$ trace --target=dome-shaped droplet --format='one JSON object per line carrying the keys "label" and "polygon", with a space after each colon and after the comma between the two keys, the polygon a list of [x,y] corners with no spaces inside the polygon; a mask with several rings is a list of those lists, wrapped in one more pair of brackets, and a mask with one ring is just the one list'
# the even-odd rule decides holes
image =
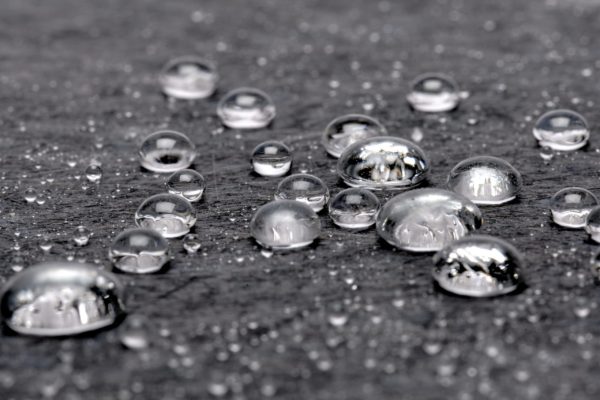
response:
{"label": "dome-shaped droplet", "polygon": [[387,132],[384,126],[379,122],[373,118],[359,114],[347,114],[339,117],[330,122],[327,126],[323,134],[322,143],[328,153],[332,156],[338,158],[347,147],[356,142],[370,137],[385,136]]}
{"label": "dome-shaped droplet", "polygon": [[316,212],[322,210],[329,200],[329,190],[325,184],[318,177],[307,174],[295,174],[283,179],[278,185],[274,196],[275,200],[295,200],[307,204]]}
{"label": "dome-shaped droplet", "polygon": [[182,245],[184,249],[188,254],[192,254],[197,253],[200,249],[202,245],[200,239],[197,235],[193,234],[188,234],[186,235],[185,235],[182,241]]}
{"label": "dome-shaped droplet", "polygon": [[136,224],[140,227],[146,229],[152,229],[159,232],[164,238],[172,238],[186,235],[196,222],[196,212],[190,202],[184,198],[176,195],[164,193],[152,196],[144,200],[136,212],[135,217]]}
{"label": "dome-shaped droplet", "polygon": [[487,156],[479,156],[466,159],[457,164],[451,171],[447,180],[447,188],[469,199],[476,204],[481,205],[497,205],[509,202],[515,199],[522,186],[522,180],[521,175],[511,164],[504,160],[499,158]]}
{"label": "dome-shaped droplet", "polygon": [[594,194],[584,188],[574,187],[569,187],[560,190],[550,198],[550,209],[553,220],[558,225],[569,228],[580,228],[585,226],[588,215],[592,209],[599,204],[598,200]]}
{"label": "dome-shaped droplet", "polygon": [[290,149],[283,143],[276,141],[265,141],[257,146],[252,153],[251,161],[254,171],[261,176],[272,177],[279,177],[284,175],[290,170],[292,162],[292,155]]}
{"label": "dome-shaped droplet", "polygon": [[585,231],[589,234],[591,239],[596,242],[600,244],[600,206],[596,206],[592,208],[587,217],[585,228]]}
{"label": "dome-shaped droplet", "polygon": [[542,115],[537,121],[533,129],[533,134],[541,146],[560,151],[570,151],[579,149],[587,144],[590,134],[588,124],[585,118],[578,113],[570,110],[553,110]]}
{"label": "dome-shaped droplet", "polygon": [[408,251],[419,252],[425,252],[438,251],[448,244],[479,228],[482,221],[481,213],[477,206],[467,199],[453,192],[439,189],[417,189],[397,195],[388,201],[382,208],[377,217],[377,231],[380,236],[391,245]]}
{"label": "dome-shaped droplet", "polygon": [[374,224],[380,207],[380,203],[377,197],[370,190],[359,188],[350,188],[340,192],[332,198],[329,204],[329,215],[335,224],[343,228],[358,230],[367,228]]}
{"label": "dome-shaped droplet", "polygon": [[76,227],[73,233],[73,240],[77,246],[83,246],[87,245],[92,234],[92,232],[86,227],[82,225],[81,225],[77,227]]}
{"label": "dome-shaped droplet", "polygon": [[311,207],[301,202],[288,200],[281,200],[268,203],[259,208],[254,215],[251,221],[250,226],[251,233],[255,240],[262,246],[269,249],[280,250],[300,248],[310,245],[320,234],[321,225],[318,217]]}
{"label": "dome-shaped droplet", "polygon": [[191,202],[196,202],[201,198],[205,188],[205,179],[201,174],[194,170],[188,169],[184,169],[173,173],[168,179],[166,183],[166,186],[169,193],[181,196]]}
{"label": "dome-shaped droplet", "polygon": [[7,282],[1,295],[0,306],[2,315],[8,327],[21,334],[40,336],[58,336],[73,335],[96,330],[112,325],[124,312],[122,301],[122,288],[115,276],[91,265],[68,262],[49,262],[36,265],[23,270]]}
{"label": "dome-shaped droplet", "polygon": [[160,72],[159,79],[164,94],[177,99],[191,100],[207,98],[212,95],[216,88],[218,77],[217,71],[213,63],[194,56],[186,56],[169,61]]}
{"label": "dome-shaped droplet", "polygon": [[99,164],[93,163],[86,168],[85,173],[87,180],[92,183],[99,183],[102,177],[103,172],[101,167]]}
{"label": "dome-shaped droplet", "polygon": [[474,297],[491,297],[506,294],[512,292],[518,288],[522,282],[520,273],[523,263],[520,253],[510,244],[503,240],[494,237],[481,235],[472,235],[453,242],[434,255],[433,277],[442,289],[458,295]]}
{"label": "dome-shaped droplet", "polygon": [[240,88],[227,93],[218,104],[217,113],[224,125],[233,129],[258,129],[263,128],[270,124],[276,114],[275,106],[272,100],[267,94],[260,90],[252,88]]}
{"label": "dome-shaped droplet", "polygon": [[429,73],[418,76],[410,85],[410,91],[407,97],[407,101],[413,109],[423,112],[444,112],[454,110],[459,105],[460,99],[460,94],[457,83],[450,77],[442,74],[433,73]]}
{"label": "dome-shaped droplet", "polygon": [[131,229],[123,232],[117,236],[111,245],[109,251],[109,257],[115,268],[126,273],[142,274],[151,273],[158,271],[169,261],[169,242],[156,231],[149,229]]}
{"label": "dome-shaped droplet", "polygon": [[384,136],[365,139],[357,142],[345,149],[337,162],[337,172],[347,185],[354,187],[362,187],[373,190],[388,189],[406,189],[414,187],[421,183],[426,177],[429,170],[429,163],[425,154],[416,144],[400,138]]}
{"label": "dome-shaped droplet", "polygon": [[141,145],[139,152],[139,157],[141,165],[148,170],[160,173],[167,173],[176,171],[187,168],[191,165],[196,156],[195,146],[186,135],[175,131],[158,131],[146,137]]}

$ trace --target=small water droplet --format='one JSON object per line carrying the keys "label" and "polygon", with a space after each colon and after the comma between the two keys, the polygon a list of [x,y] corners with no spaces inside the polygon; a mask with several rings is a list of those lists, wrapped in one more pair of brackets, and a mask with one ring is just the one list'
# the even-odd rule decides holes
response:
{"label": "small water droplet", "polygon": [[181,196],[192,203],[200,200],[204,192],[205,186],[205,178],[199,173],[190,169],[184,169],[173,173],[168,179],[166,183],[166,186],[169,193]]}
{"label": "small water droplet", "polygon": [[158,232],[148,229],[130,229],[119,234],[112,243],[109,250],[109,258],[114,267],[121,271],[128,273],[143,274],[152,273],[160,270],[169,260],[169,243]]}
{"label": "small water droplet", "polygon": [[372,137],[383,136],[387,134],[386,128],[379,122],[371,117],[359,114],[349,114],[338,117],[329,123],[325,129],[322,138],[322,143],[328,153],[335,158],[339,158],[343,151],[352,144],[360,140]]}
{"label": "small water droplet", "polygon": [[275,200],[293,200],[304,203],[310,206],[315,212],[319,212],[327,203],[329,199],[329,190],[325,184],[317,177],[307,174],[294,174],[282,180],[278,185],[274,196]]}
{"label": "small water droplet", "polygon": [[275,105],[271,99],[267,94],[260,90],[252,88],[238,88],[226,94],[219,103],[217,107],[217,113],[223,124],[228,127],[234,129],[259,129],[268,126],[275,117],[276,113]]}
{"label": "small water droplet", "polygon": [[542,115],[537,121],[533,129],[533,134],[541,146],[545,146],[558,151],[571,151],[579,149],[587,144],[590,134],[588,123],[582,115],[570,110],[553,110]]}
{"label": "small water droplet", "polygon": [[80,246],[84,246],[88,244],[91,235],[91,231],[86,227],[81,225],[74,230],[72,238],[76,245]]}
{"label": "small water droplet", "polygon": [[191,165],[196,156],[196,151],[195,146],[186,135],[173,131],[158,131],[146,137],[140,147],[139,154],[140,164],[146,169],[154,172],[163,173],[173,172],[187,168]]}
{"label": "small water droplet", "polygon": [[185,235],[182,241],[183,247],[185,251],[189,254],[193,254],[198,252],[200,250],[201,246],[201,242],[198,236],[194,234],[188,234],[186,235]]}
{"label": "small water droplet", "polygon": [[102,173],[103,173],[101,166],[98,164],[91,164],[86,168],[85,173],[87,180],[92,183],[99,183],[102,177]]}
{"label": "small water droplet", "polygon": [[445,112],[453,110],[458,107],[461,97],[458,86],[454,80],[448,76],[442,74],[432,73],[428,73],[417,77],[410,85],[410,91],[407,96],[407,100],[411,107],[418,111],[425,112]]}
{"label": "small water droplet", "polygon": [[251,160],[253,169],[258,175],[269,177],[279,177],[284,175],[290,170],[292,163],[292,157],[290,149],[283,143],[276,141],[267,141],[260,144],[253,150]]}
{"label": "small water droplet", "polygon": [[37,197],[37,193],[36,190],[30,187],[31,188],[27,188],[24,193],[24,198],[27,203],[31,203],[35,202]]}
{"label": "small water droplet", "polygon": [[550,209],[553,220],[558,225],[569,228],[580,228],[585,227],[587,218],[591,210],[600,203],[594,194],[584,188],[574,187],[569,187],[560,190],[551,197],[550,202]]}
{"label": "small water droplet", "polygon": [[176,195],[164,193],[152,196],[144,200],[136,212],[135,217],[136,224],[141,228],[157,230],[163,237],[168,238],[180,237],[188,233],[191,228],[196,222],[196,212],[190,202],[182,197]]}
{"label": "small water droplet", "polygon": [[218,74],[215,66],[213,63],[194,56],[185,56],[169,61],[163,68],[159,76],[159,80],[164,94],[176,99],[192,100],[208,98],[213,94],[216,88],[218,79]]}
{"label": "small water droplet", "polygon": [[335,224],[343,228],[358,230],[367,228],[374,224],[380,208],[380,203],[377,197],[371,192],[365,189],[359,188],[350,188],[340,192],[333,198],[329,204],[329,215]]}

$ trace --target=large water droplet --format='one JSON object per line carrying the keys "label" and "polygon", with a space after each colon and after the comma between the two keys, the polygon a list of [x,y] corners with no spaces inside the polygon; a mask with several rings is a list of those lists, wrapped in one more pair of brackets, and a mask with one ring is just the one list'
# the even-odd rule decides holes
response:
{"label": "large water droplet", "polygon": [[118,235],[110,246],[109,253],[109,257],[115,268],[121,271],[129,273],[141,274],[152,273],[160,270],[169,260],[169,243],[158,232],[148,229],[132,229],[123,232]]}
{"label": "large water droplet", "polygon": [[432,73],[428,73],[418,76],[410,85],[410,91],[407,96],[407,100],[411,107],[418,111],[427,112],[444,112],[453,110],[458,106],[461,98],[458,86],[454,80],[450,77],[442,74]]}
{"label": "large water droplet", "polygon": [[329,190],[325,184],[318,177],[307,174],[295,174],[285,178],[279,183],[274,196],[275,200],[295,200],[307,204],[316,212],[322,210],[329,200]]}
{"label": "large water droplet", "polygon": [[139,152],[139,157],[142,167],[154,172],[163,173],[173,172],[187,168],[191,165],[196,156],[195,146],[186,135],[175,131],[158,131],[146,137],[141,145]]}
{"label": "large water droplet", "polygon": [[584,117],[578,113],[570,110],[553,110],[542,115],[537,121],[533,129],[533,134],[542,147],[548,147],[560,151],[570,151],[579,149],[587,144],[590,134],[588,124]]}
{"label": "large water droplet", "polygon": [[588,215],[593,208],[599,204],[598,200],[594,194],[584,188],[574,187],[569,187],[560,190],[550,198],[550,209],[553,220],[558,225],[569,228],[580,228],[585,226]]}
{"label": "large water droplet", "polygon": [[201,198],[205,188],[205,178],[195,170],[185,169],[173,173],[168,179],[166,183],[166,186],[169,193],[181,196],[191,202],[196,202]]}
{"label": "large water droplet", "polygon": [[164,193],[152,196],[144,200],[136,212],[135,217],[136,224],[141,228],[157,230],[164,238],[172,238],[186,235],[196,222],[196,212],[190,203],[182,197],[176,195]]}
{"label": "large water droplet", "polygon": [[275,105],[271,99],[267,94],[260,90],[252,88],[240,88],[227,93],[218,104],[217,113],[224,125],[233,129],[258,129],[263,128],[270,124],[275,117],[276,113]]}
{"label": "large water droplet", "polygon": [[292,155],[290,149],[283,143],[276,141],[265,141],[257,146],[253,151],[251,159],[252,167],[257,174],[268,177],[279,177],[284,175],[290,170],[292,162]]}
{"label": "large water droplet", "polygon": [[13,330],[22,334],[40,336],[56,336],[73,335],[96,330],[112,325],[125,313],[122,303],[122,288],[115,276],[90,265],[66,262],[49,262],[36,265],[26,269],[16,275],[6,283],[1,296],[0,304],[2,315],[7,325]]}
{"label": "large water droplet", "polygon": [[426,177],[429,170],[429,163],[425,154],[418,146],[411,142],[400,138],[385,136],[380,136],[359,141],[346,148],[340,157],[337,164],[337,172],[347,185],[355,187],[362,187],[373,190],[388,189],[405,189],[413,187],[421,183]]}
{"label": "large water droplet", "polygon": [[333,198],[329,204],[329,215],[335,224],[343,228],[358,230],[367,228],[374,224],[380,207],[380,203],[377,197],[371,191],[360,188],[350,188],[340,192]]}
{"label": "large water droplet", "polygon": [[159,75],[159,79],[163,92],[168,96],[178,99],[183,99],[190,100],[207,98],[212,95],[216,88],[218,77],[217,71],[213,63],[194,56],[186,56],[169,61],[163,68]]}
{"label": "large water droplet", "polygon": [[477,206],[467,199],[453,192],[439,189],[418,189],[397,195],[388,201],[382,208],[377,217],[377,233],[390,244],[404,250],[416,252],[425,252],[438,251],[448,244],[479,228],[482,221],[481,213]]}
{"label": "large water droplet", "polygon": [[324,132],[322,138],[322,143],[328,153],[332,156],[338,158],[346,148],[357,141],[371,137],[380,136],[385,136],[387,132],[383,125],[373,118],[359,114],[350,114],[338,117],[329,123]]}
{"label": "large water droplet", "polygon": [[593,241],[600,243],[600,206],[594,206],[590,211],[587,217],[585,228],[585,230],[590,236]]}

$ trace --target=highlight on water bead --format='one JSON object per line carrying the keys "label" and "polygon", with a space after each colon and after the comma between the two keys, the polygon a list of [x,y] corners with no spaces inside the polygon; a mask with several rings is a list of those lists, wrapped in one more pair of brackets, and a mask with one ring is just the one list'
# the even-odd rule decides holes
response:
{"label": "highlight on water bead", "polygon": [[142,143],[139,150],[139,156],[140,164],[146,169],[154,172],[163,173],[168,173],[187,168],[191,165],[196,156],[196,150],[195,146],[187,136],[179,132],[167,130],[161,130],[153,133],[146,137]]}
{"label": "highlight on water bead", "polygon": [[284,175],[290,170],[292,163],[292,154],[289,148],[284,144],[278,141],[270,140],[261,143],[253,149],[251,159],[251,163],[254,171],[261,176],[270,177],[279,177]]}
{"label": "highlight on water bead", "polygon": [[272,100],[266,93],[261,90],[253,88],[243,87],[231,91],[222,98],[217,107],[217,114],[225,126],[234,129],[258,129],[263,128],[269,125],[275,117],[276,113],[276,109]]}
{"label": "highlight on water bead", "polygon": [[595,195],[587,189],[576,187],[568,187],[560,190],[551,197],[550,202],[550,209],[553,221],[558,225],[568,228],[583,228],[586,224],[587,218],[590,212],[594,207],[599,205],[599,201]]}
{"label": "highlight on water bead", "polygon": [[283,179],[278,185],[274,195],[275,200],[295,200],[307,204],[316,212],[321,211],[329,200],[330,195],[328,187],[324,184],[322,180],[315,176],[308,174],[294,174]]}
{"label": "highlight on water bead", "polygon": [[173,173],[168,179],[166,183],[167,190],[169,193],[178,195],[183,197],[190,202],[195,202],[200,200],[205,190],[205,179],[201,174],[194,170],[188,169],[184,169]]}
{"label": "highlight on water bead", "polygon": [[211,62],[195,56],[184,56],[170,61],[164,66],[159,75],[159,80],[164,94],[175,99],[190,100],[203,99],[211,96],[217,87],[218,76],[215,65]]}
{"label": "highlight on water bead", "polygon": [[437,73],[426,73],[415,78],[410,85],[410,91],[406,98],[411,107],[418,111],[431,113],[451,111],[458,107],[461,98],[458,86],[452,78],[446,75]]}
{"label": "highlight on water bead", "polygon": [[335,224],[342,228],[354,230],[360,230],[367,229],[375,223],[377,215],[381,207],[378,197],[367,189],[359,188],[349,188],[337,193],[331,200],[329,204],[329,215]]}
{"label": "highlight on water bead", "polygon": [[173,238],[182,236],[188,233],[196,222],[196,211],[188,200],[180,196],[168,193],[162,193],[149,197],[143,201],[135,213],[135,222],[140,228],[157,230],[164,238]]}
{"label": "highlight on water bead", "polygon": [[540,146],[549,148],[560,151],[571,151],[579,149],[586,145],[590,136],[590,132],[588,123],[582,115],[574,111],[570,110],[561,109],[547,112],[538,119],[533,129],[533,135],[538,141]]}
{"label": "highlight on water bead", "polygon": [[169,260],[169,243],[161,234],[154,230],[150,229],[129,229],[119,234],[112,243],[109,249],[109,258],[116,269],[126,273],[141,274],[146,274],[159,271]]}

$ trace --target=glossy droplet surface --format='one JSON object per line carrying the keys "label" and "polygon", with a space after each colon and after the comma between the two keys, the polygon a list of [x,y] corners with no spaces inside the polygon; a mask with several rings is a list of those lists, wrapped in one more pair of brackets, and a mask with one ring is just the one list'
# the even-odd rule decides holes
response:
{"label": "glossy droplet surface", "polygon": [[479,156],[466,159],[457,164],[451,171],[447,180],[447,188],[469,199],[476,204],[481,205],[494,205],[503,204],[514,200],[521,189],[522,185],[522,179],[521,175],[511,164],[504,160],[499,158],[487,156]]}
{"label": "glossy droplet surface", "polygon": [[600,244],[600,206],[596,206],[592,208],[587,217],[585,228],[585,231],[589,234],[591,239],[596,242]]}
{"label": "glossy droplet surface", "polygon": [[86,168],[85,173],[86,177],[89,182],[93,183],[97,183],[101,180],[103,172],[101,166],[97,164],[91,164]]}
{"label": "glossy droplet surface", "polygon": [[190,202],[179,196],[165,193],[152,196],[144,200],[136,212],[135,217],[136,224],[141,228],[148,229],[152,229],[158,232],[165,238],[172,238],[186,235],[196,222],[196,212]]}
{"label": "glossy droplet surface", "polygon": [[73,240],[77,246],[83,246],[87,245],[92,234],[90,230],[86,227],[81,225],[76,228],[75,229],[73,233]]}
{"label": "glossy droplet surface", "polygon": [[284,175],[290,170],[292,162],[292,155],[290,149],[283,143],[276,141],[265,141],[257,146],[252,152],[251,163],[254,171],[261,176],[270,177],[279,177]]}
{"label": "glossy droplet surface", "polygon": [[276,113],[275,105],[269,96],[261,90],[252,88],[240,88],[227,93],[218,104],[217,113],[223,124],[228,127],[234,129],[258,129],[263,128],[270,124],[275,117]]}
{"label": "glossy droplet surface", "polygon": [[188,169],[184,169],[173,173],[168,179],[166,183],[166,186],[169,193],[181,196],[191,202],[195,202],[201,199],[205,188],[205,179],[201,174],[194,170]]}
{"label": "glossy droplet surface", "polygon": [[109,258],[116,269],[128,273],[141,274],[152,273],[160,270],[169,260],[169,245],[166,239],[162,237],[160,233],[149,229],[131,229],[123,232],[118,235],[111,244],[109,251]]}
{"label": "glossy droplet surface", "polygon": [[364,187],[372,190],[391,189],[406,189],[414,187],[421,183],[427,176],[429,169],[429,163],[425,154],[416,144],[400,138],[384,136],[365,139],[357,142],[345,149],[337,162],[337,172],[347,185],[354,187]]}
{"label": "glossy droplet surface", "polygon": [[588,215],[592,209],[599,204],[598,200],[595,195],[586,189],[577,187],[569,187],[560,190],[550,198],[550,209],[553,221],[558,225],[569,228],[580,228],[585,226]]}
{"label": "glossy droplet surface", "polygon": [[36,265],[23,270],[8,281],[3,290],[0,301],[1,313],[7,325],[13,330],[22,334],[40,336],[58,336],[73,335],[96,330],[112,325],[124,312],[122,301],[122,288],[115,276],[91,265],[67,262],[49,262]]}
{"label": "glossy droplet surface", "polygon": [[201,242],[199,237],[197,235],[193,234],[189,234],[185,235],[182,241],[182,245],[184,249],[188,254],[192,254],[196,253],[200,250],[201,246]]}
{"label": "glossy droplet surface", "polygon": [[258,209],[251,220],[250,227],[251,234],[260,245],[268,249],[278,250],[293,249],[304,247],[309,245],[319,236],[321,228],[320,220],[313,209],[307,205],[298,201],[286,200],[281,200],[268,203]]}
{"label": "glossy droplet surface", "polygon": [[186,56],[169,61],[160,72],[159,79],[163,93],[170,97],[178,99],[191,100],[207,98],[212,95],[216,88],[218,79],[218,75],[214,64],[197,57],[191,56]]}
{"label": "glossy droplet surface", "polygon": [[490,297],[510,293],[517,289],[521,283],[520,270],[523,264],[521,255],[512,245],[503,240],[494,237],[481,235],[472,235],[453,242],[434,255],[433,259],[434,265],[433,277],[442,289],[458,295],[474,297]]}
{"label": "glossy droplet surface", "polygon": [[325,184],[318,177],[307,174],[295,174],[283,179],[278,185],[274,197],[277,200],[293,200],[307,204],[316,212],[322,210],[329,200],[329,190]]}
{"label": "glossy droplet surface", "polygon": [[481,226],[482,218],[479,208],[469,200],[453,192],[440,189],[416,189],[396,196],[389,200],[382,208],[378,215],[376,224],[378,233],[385,241],[394,246],[404,250],[416,252],[425,252],[438,251],[448,244],[463,237]]}
{"label": "glossy droplet surface", "polygon": [[429,73],[418,76],[410,85],[410,91],[406,99],[413,109],[424,112],[443,112],[450,111],[458,107],[460,100],[460,94],[457,83],[450,77],[442,74],[433,73]]}
{"label": "glossy droplet surface", "polygon": [[165,130],[156,132],[146,137],[140,146],[139,153],[140,164],[146,169],[154,172],[163,173],[173,172],[187,168],[191,165],[196,156],[196,151],[195,146],[186,135],[178,132]]}
{"label": "glossy droplet surface", "polygon": [[359,114],[347,114],[339,117],[330,122],[327,126],[322,137],[322,143],[328,153],[332,156],[338,158],[346,148],[357,141],[371,137],[380,136],[385,136],[387,132],[383,125],[373,118]]}
{"label": "glossy droplet surface", "polygon": [[578,113],[570,110],[553,110],[542,115],[537,121],[533,129],[533,134],[541,146],[560,151],[570,151],[579,149],[587,144],[590,134],[588,124],[585,118]]}
{"label": "glossy droplet surface", "polygon": [[333,197],[329,204],[329,215],[335,224],[343,228],[356,230],[368,228],[375,223],[376,217],[380,207],[380,203],[377,197],[371,191],[360,188],[351,188],[342,191]]}

